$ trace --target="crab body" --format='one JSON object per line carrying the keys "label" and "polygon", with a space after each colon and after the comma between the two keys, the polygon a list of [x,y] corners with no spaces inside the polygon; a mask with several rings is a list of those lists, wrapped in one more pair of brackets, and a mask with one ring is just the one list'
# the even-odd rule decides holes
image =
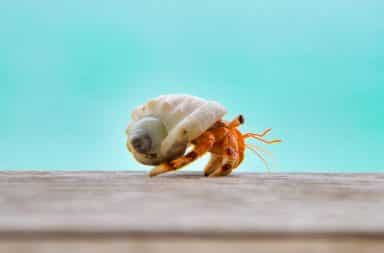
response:
{"label": "crab body", "polygon": [[[271,130],[269,128],[260,134],[247,133],[243,135],[237,128],[244,123],[244,118],[241,114],[229,123],[222,119],[226,112],[225,108],[218,103],[187,95],[165,95],[154,99],[135,109],[132,114],[133,122],[129,124],[127,131],[128,138],[127,143],[128,150],[132,152],[136,160],[144,164],[157,166],[150,172],[150,176],[155,176],[170,171],[174,171],[192,162],[206,153],[211,153],[211,158],[204,171],[206,176],[227,176],[243,162],[246,146],[245,139],[251,137],[269,144],[280,142],[280,140],[268,141],[261,138]],[[189,146],[193,146],[192,150],[186,153]],[[253,149],[260,157],[264,160],[257,151]]]}

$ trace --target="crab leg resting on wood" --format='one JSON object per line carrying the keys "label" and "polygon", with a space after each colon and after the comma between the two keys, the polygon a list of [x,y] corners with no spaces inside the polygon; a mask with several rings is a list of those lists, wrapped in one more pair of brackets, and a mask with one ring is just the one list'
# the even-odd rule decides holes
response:
{"label": "crab leg resting on wood", "polygon": [[192,162],[207,152],[211,152],[211,159],[206,167],[204,171],[206,176],[214,177],[215,176],[225,176],[231,173],[233,169],[238,168],[244,157],[245,144],[244,139],[250,137],[250,134],[242,135],[237,129],[237,127],[244,123],[244,119],[241,114],[232,121],[228,123],[221,121],[217,122],[214,126],[205,132],[195,140],[191,142],[194,144],[194,149],[186,155],[168,162],[163,163],[156,167],[150,172],[150,176],[155,176],[170,171],[176,170]]}
{"label": "crab leg resting on wood", "polygon": [[[244,123],[244,117],[240,115],[230,122],[226,122],[222,118],[226,111],[221,105],[213,101],[208,101],[188,95],[166,95],[155,99],[136,109],[133,113],[134,122],[130,124],[127,130],[128,140],[126,145],[140,163],[151,165],[158,165],[150,172],[150,176],[154,176],[181,168],[196,160],[207,152],[211,153],[211,159],[203,171],[206,176],[224,176],[228,175],[241,164],[244,158],[244,154],[246,146],[245,139],[252,138],[267,144],[278,143],[282,140],[275,140],[269,141],[262,138],[271,131],[270,127],[259,134],[251,133],[242,134],[237,128]],[[193,145],[193,149],[184,155],[188,145]],[[261,155],[256,154],[263,159]]]}

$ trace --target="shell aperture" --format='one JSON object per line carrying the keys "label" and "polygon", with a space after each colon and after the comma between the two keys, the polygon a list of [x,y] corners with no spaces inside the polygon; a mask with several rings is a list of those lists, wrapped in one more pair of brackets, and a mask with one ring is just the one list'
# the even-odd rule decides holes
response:
{"label": "shell aperture", "polygon": [[163,140],[167,135],[167,131],[161,120],[155,117],[149,116],[141,119],[137,121],[132,123],[127,130],[127,134],[128,138],[127,143],[128,149],[134,154],[136,159],[145,164],[151,164],[158,163],[155,161],[160,160],[159,156],[161,144]]}

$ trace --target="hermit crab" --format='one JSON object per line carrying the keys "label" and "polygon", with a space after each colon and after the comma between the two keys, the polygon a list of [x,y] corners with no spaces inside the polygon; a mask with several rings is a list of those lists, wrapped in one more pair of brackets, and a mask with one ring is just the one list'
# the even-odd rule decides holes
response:
{"label": "hermit crab", "polygon": [[269,141],[262,138],[272,130],[269,128],[260,133],[241,133],[237,128],[244,123],[244,118],[241,114],[228,123],[221,118],[226,114],[226,108],[214,101],[210,101],[193,96],[187,95],[172,94],[160,96],[135,109],[132,114],[132,121],[126,129],[128,150],[133,153],[136,160],[145,165],[157,165],[151,171],[149,175],[154,176],[171,171],[174,171],[192,162],[209,151],[211,158],[204,170],[205,176],[227,176],[243,162],[246,147],[255,152],[259,158],[266,162],[258,151],[257,146],[245,143],[245,139],[252,138],[267,144],[280,143],[278,139]]}

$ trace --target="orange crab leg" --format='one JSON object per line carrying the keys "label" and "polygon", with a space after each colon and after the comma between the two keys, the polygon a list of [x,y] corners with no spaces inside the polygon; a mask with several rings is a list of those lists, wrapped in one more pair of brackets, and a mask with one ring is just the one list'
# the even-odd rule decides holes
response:
{"label": "orange crab leg", "polygon": [[224,149],[222,150],[224,151],[222,155],[223,159],[221,159],[221,164],[212,169],[208,175],[209,177],[220,176],[225,176],[231,173],[234,168],[240,163],[238,162],[240,158],[238,146],[238,141],[233,133],[232,133],[228,135],[227,135],[223,141],[222,144]]}
{"label": "orange crab leg", "polygon": [[208,177],[212,177],[225,176],[231,173],[232,171],[232,165],[229,163],[227,163],[223,165],[214,171],[210,174],[209,173]]}
{"label": "orange crab leg", "polygon": [[215,142],[215,138],[214,134],[209,131],[204,133],[194,141],[195,145],[194,149],[186,154],[186,155],[171,161],[167,163],[163,163],[153,169],[152,170],[149,175],[152,177],[165,173],[169,171],[173,171],[178,169],[192,162],[204,154],[212,148]]}
{"label": "orange crab leg", "polygon": [[204,175],[207,176],[208,176],[220,167],[222,166],[224,157],[225,156],[212,154],[210,161],[209,161],[204,170]]}

